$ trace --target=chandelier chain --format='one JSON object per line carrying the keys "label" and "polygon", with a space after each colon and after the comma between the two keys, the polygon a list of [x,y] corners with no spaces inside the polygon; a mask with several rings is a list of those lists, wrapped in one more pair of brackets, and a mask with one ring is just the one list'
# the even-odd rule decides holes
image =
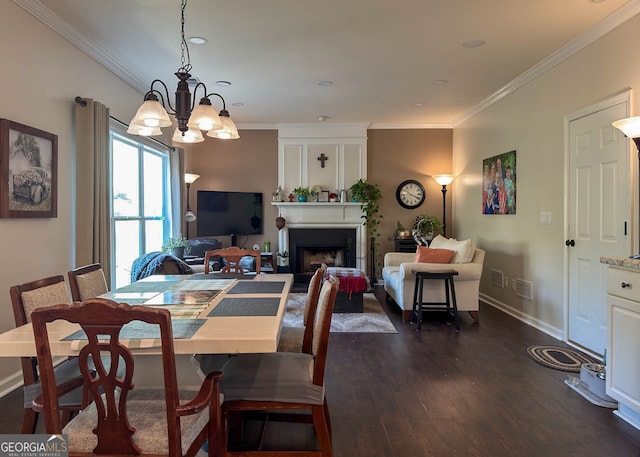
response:
{"label": "chandelier chain", "polygon": [[[189,49],[185,37],[185,11],[187,3],[187,0],[182,0],[181,11],[181,66],[178,72],[184,73],[188,73],[191,69]],[[185,61],[185,52],[186,54],[186,64]]]}

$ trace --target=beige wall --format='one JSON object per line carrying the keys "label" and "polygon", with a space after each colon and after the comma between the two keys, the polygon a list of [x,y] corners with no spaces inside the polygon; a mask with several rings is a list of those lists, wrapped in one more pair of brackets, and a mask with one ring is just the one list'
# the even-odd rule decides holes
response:
{"label": "beige wall", "polygon": [[[379,241],[377,277],[381,279],[380,266],[385,252],[394,250],[395,243],[391,238],[396,226],[396,222],[400,221],[406,229],[411,227],[416,217],[423,212],[442,218],[442,196],[441,187],[432,179],[431,175],[452,172],[452,161],[451,156],[453,136],[451,129],[426,129],[424,130],[368,130],[368,180],[380,187],[383,198],[380,203],[381,213],[383,217],[380,229],[381,235]],[[415,179],[423,184],[427,194],[425,202],[422,206],[414,210],[405,209],[398,204],[395,196],[398,185],[406,179]],[[453,184],[447,194],[447,207],[448,235],[452,237],[451,212],[451,195],[456,191]]]}
{"label": "beige wall", "polygon": [[[58,135],[58,217],[50,219],[0,219],[0,249],[4,260],[0,269],[0,332],[14,327],[9,292],[9,286],[56,274],[65,274],[73,265],[73,216],[74,136],[73,117],[75,96],[94,98],[110,106],[112,115],[128,122],[141,100],[141,95],[49,28],[10,1],[1,1],[0,6],[0,52],[3,70],[0,74],[0,86],[2,90],[2,102],[0,106],[0,118],[5,118]],[[0,394],[15,380],[21,381],[20,375],[12,379],[19,367],[16,359],[0,359]]]}
{"label": "beige wall", "polygon": [[[192,209],[197,216],[196,200],[197,190],[210,190],[262,192],[264,201],[263,211],[264,221],[264,234],[238,237],[238,246],[250,248],[256,243],[262,246],[265,240],[271,241],[271,250],[277,249],[277,229],[274,222],[278,215],[277,208],[270,204],[272,194],[277,190],[278,151],[277,130],[242,130],[238,140],[216,140],[208,139],[203,143],[192,145],[185,153],[185,171],[202,175],[191,187],[191,195],[190,200]],[[190,224],[190,238],[196,237],[196,222]],[[229,237],[216,237],[225,247],[230,245]]]}
{"label": "beige wall", "polygon": [[[454,170],[462,176],[457,180],[454,201],[454,216],[457,233],[462,237],[470,237],[487,252],[480,292],[506,308],[553,334],[561,336],[564,325],[565,299],[565,176],[565,153],[564,118],[569,115],[632,87],[640,87],[640,68],[632,57],[640,37],[640,17],[636,17],[536,79],[470,119],[454,130]],[[517,153],[517,214],[512,216],[481,215],[481,169],[482,159],[515,149]],[[490,269],[497,269],[515,277],[533,282],[534,299],[530,301],[516,297],[511,289],[500,289],[490,285]],[[540,211],[552,212],[552,225],[539,224]],[[631,112],[640,112],[637,102]]]}

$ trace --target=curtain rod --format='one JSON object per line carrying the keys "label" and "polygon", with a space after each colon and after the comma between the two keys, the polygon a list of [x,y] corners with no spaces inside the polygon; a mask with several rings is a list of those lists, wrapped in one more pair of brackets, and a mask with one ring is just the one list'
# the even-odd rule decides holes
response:
{"label": "curtain rod", "polygon": [[[84,107],[86,107],[88,103],[86,99],[79,96],[75,96],[74,102]],[[165,147],[175,151],[176,147],[168,145],[152,137],[145,137],[154,142]],[[113,120],[119,123],[125,127],[129,128],[129,125],[118,119],[112,116],[108,116]]]}
{"label": "curtain rod", "polygon": [[[170,149],[175,151],[177,147],[171,146],[170,146],[152,137],[144,137],[163,146]],[[129,125],[122,121],[112,116],[108,116],[111,117],[109,118],[117,122],[123,126],[128,128],[130,126]]]}

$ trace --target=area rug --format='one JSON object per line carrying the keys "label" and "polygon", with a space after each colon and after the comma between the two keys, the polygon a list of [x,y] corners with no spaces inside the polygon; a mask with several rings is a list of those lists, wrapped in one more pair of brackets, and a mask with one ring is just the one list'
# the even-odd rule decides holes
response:
{"label": "area rug", "polygon": [[536,362],[542,365],[553,369],[570,372],[580,372],[582,363],[597,363],[597,360],[585,354],[573,349],[563,347],[539,345],[535,345],[527,348],[527,354]]}
{"label": "area rug", "polygon": [[[332,317],[331,328],[331,332],[341,332],[346,333],[350,332],[367,333],[397,333],[397,331],[387,316],[374,294],[370,293],[363,293],[363,313],[334,313]],[[289,298],[283,322],[283,326],[296,327],[303,327],[303,315],[306,298],[306,293],[290,293]]]}

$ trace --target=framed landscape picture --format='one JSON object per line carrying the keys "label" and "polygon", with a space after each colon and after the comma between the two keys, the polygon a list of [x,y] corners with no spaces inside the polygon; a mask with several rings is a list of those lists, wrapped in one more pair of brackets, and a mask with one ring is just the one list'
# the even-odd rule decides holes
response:
{"label": "framed landscape picture", "polygon": [[0,217],[7,218],[53,218],[57,216],[57,135],[5,119],[0,119]]}
{"label": "framed landscape picture", "polygon": [[483,160],[482,214],[516,214],[516,150],[508,152]]}

